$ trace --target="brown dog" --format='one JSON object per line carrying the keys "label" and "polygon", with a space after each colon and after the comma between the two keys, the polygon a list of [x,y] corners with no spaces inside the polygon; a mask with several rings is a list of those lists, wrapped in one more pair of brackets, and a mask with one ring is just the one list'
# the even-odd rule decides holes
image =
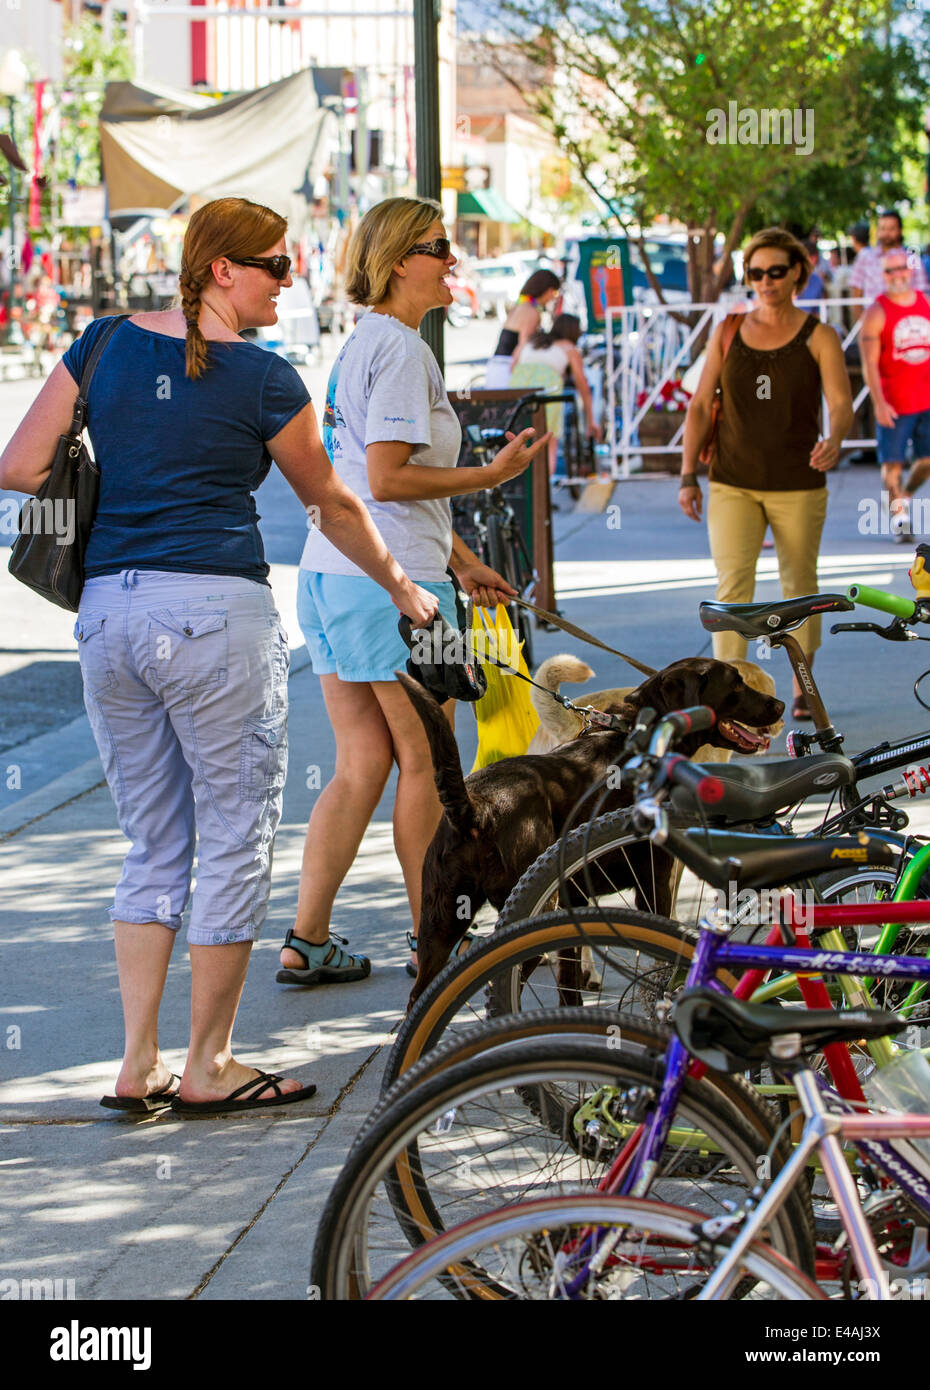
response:
{"label": "brown dog", "polygon": [[[444,815],[424,859],[421,914],[417,936],[419,972],[409,1000],[412,1004],[444,965],[452,948],[485,901],[500,909],[524,871],[559,837],[568,816],[578,799],[617,765],[638,710],[649,706],[660,714],[703,703],[716,710],[717,723],[711,733],[689,735],[675,749],[690,757],[705,741],[723,749],[757,739],[782,716],[784,703],[750,689],[731,665],[708,658],[690,658],[672,664],[638,686],[616,710],[625,720],[627,730],[589,732],[548,754],[504,759],[464,777],[454,736],[436,701],[408,675],[396,673],[424,724]],[[667,856],[666,899],[639,905],[666,914],[670,906],[671,856]],[[609,811],[627,802],[626,792],[614,791],[603,809]],[[632,886],[637,885],[635,855],[630,856]],[[648,843],[643,854],[656,854]]]}
{"label": "brown dog", "polygon": [[[584,726],[581,716],[563,707],[540,690],[531,686],[530,699],[541,722],[527,749],[527,753],[544,753],[581,735]],[[582,660],[570,654],[563,654],[549,658],[540,665],[533,678],[537,685],[558,694],[562,682],[579,683],[592,679],[595,672]],[[771,697],[776,697],[775,683],[770,675],[755,663],[744,659],[734,658],[728,662],[751,688]],[[580,694],[576,702],[602,710],[613,709],[630,696],[636,687],[625,687]],[[763,752],[768,745],[761,742],[752,748],[720,748],[705,744],[694,754],[694,762],[728,762],[735,750],[744,753]],[[784,728],[781,720],[769,730],[769,738],[773,738]]]}

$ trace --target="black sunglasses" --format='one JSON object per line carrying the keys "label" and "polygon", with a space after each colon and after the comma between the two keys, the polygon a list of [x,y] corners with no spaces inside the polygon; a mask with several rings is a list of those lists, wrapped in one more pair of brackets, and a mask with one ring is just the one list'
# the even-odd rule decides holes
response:
{"label": "black sunglasses", "polygon": [[451,247],[450,239],[441,237],[427,243],[419,243],[413,246],[406,254],[408,256],[418,254],[422,254],[443,260],[449,258]]}
{"label": "black sunglasses", "polygon": [[753,282],[759,282],[766,276],[775,281],[785,278],[791,267],[784,264],[777,264],[768,268],[749,267],[746,272],[747,279]]}
{"label": "black sunglasses", "polygon": [[272,275],[275,280],[282,281],[288,277],[292,260],[286,255],[277,255],[269,257],[226,258],[239,265],[262,268]]}

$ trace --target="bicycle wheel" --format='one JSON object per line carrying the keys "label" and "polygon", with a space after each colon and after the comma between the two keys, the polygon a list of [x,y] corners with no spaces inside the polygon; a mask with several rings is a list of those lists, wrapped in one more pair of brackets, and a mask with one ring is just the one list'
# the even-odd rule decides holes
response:
{"label": "bicycle wheel", "polygon": [[[668,909],[671,890],[668,880],[682,869],[668,852],[630,829],[630,810],[622,808],[600,816],[570,832],[541,855],[514,886],[498,917],[499,927],[526,920],[553,908],[558,903],[635,909],[662,914]],[[687,926],[694,926],[713,899],[713,891],[687,870],[682,870],[674,897],[674,916]]]}
{"label": "bicycle wheel", "polygon": [[[567,912],[554,913],[499,929],[487,937],[479,938],[465,954],[450,961],[409,1011],[400,1026],[385,1069],[385,1089],[441,1041],[447,1042],[488,1017],[590,1005],[609,1006],[654,1022],[656,1005],[682,985],[698,938],[672,921],[640,913],[609,910],[574,921]],[[717,978],[729,989],[735,988],[736,976],[722,971]],[[598,952],[592,961],[582,957],[581,941]]]}
{"label": "bicycle wheel", "polygon": [[[456,1049],[440,1049],[406,1075],[380,1104],[357,1139],[323,1211],[313,1257],[311,1280],[325,1297],[360,1297],[414,1247],[467,1218],[522,1198],[589,1190],[602,1179],[631,1131],[625,1109],[654,1094],[664,1072],[664,1052],[656,1051],[656,1032],[621,1020],[622,1048],[610,1046],[616,1014],[598,1036],[558,1036],[564,1018],[551,1019],[556,1035],[507,1042],[509,1019],[496,1025],[498,1044],[488,1048],[486,1038],[464,1039],[462,1061]],[[674,1123],[649,1192],[659,1200],[686,1201],[707,1215],[724,1213],[756,1184],[759,1159],[773,1141],[772,1132],[748,1125],[714,1078],[686,1081]],[[794,1190],[768,1230],[772,1244],[802,1269],[812,1267],[811,1217],[804,1193]],[[559,1092],[571,1122],[560,1136],[527,1108],[525,1094],[533,1088]],[[485,1297],[504,1297],[492,1271],[473,1270]],[[596,1111],[604,1126],[595,1133],[589,1115]],[[775,1145],[780,1168],[788,1152]]]}
{"label": "bicycle wheel", "polygon": [[[692,1212],[666,1204],[631,1198],[587,1195],[544,1199],[505,1208],[462,1224],[420,1247],[378,1283],[368,1296],[371,1300],[414,1300],[482,1297],[482,1284],[469,1273],[473,1265],[492,1273],[505,1298],[523,1301],[580,1300],[688,1301],[696,1297],[708,1273],[721,1261],[728,1247],[720,1238],[709,1242]],[[751,1280],[751,1291],[740,1296],[761,1300],[821,1301],[828,1296],[803,1273],[774,1252],[755,1241],[740,1260],[741,1286]],[[599,1249],[611,1248],[602,1268],[587,1267],[593,1240]]]}
{"label": "bicycle wheel", "polygon": [[[517,549],[505,530],[505,525],[501,517],[491,514],[487,519],[487,535],[486,548],[488,565],[502,575],[515,590],[522,595],[530,576],[524,576]],[[511,611],[516,608],[515,626],[522,644],[522,653],[528,668],[532,670],[534,663],[534,650],[531,615],[517,605],[510,605]]]}

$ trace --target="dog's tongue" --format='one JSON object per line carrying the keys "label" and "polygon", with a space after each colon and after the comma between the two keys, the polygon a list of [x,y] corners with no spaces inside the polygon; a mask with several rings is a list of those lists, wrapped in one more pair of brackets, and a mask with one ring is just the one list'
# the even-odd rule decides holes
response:
{"label": "dog's tongue", "polygon": [[725,720],[720,722],[726,731],[732,730],[739,739],[755,748],[762,747],[768,747],[770,741],[768,736],[765,732],[753,729],[733,720]]}

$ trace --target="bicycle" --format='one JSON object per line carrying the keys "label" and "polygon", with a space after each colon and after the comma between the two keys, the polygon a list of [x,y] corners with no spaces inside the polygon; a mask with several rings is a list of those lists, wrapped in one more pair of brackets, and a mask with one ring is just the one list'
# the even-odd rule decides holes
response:
{"label": "bicycle", "polygon": [[[800,760],[794,764],[731,763],[714,767],[728,793],[716,808],[704,808],[722,843],[739,852],[743,833],[791,833],[799,810],[808,798],[832,787],[841,809],[833,816],[830,805],[811,834],[842,834],[861,829],[898,847],[902,859],[898,872],[836,874],[828,896],[897,895],[902,873],[913,863],[903,886],[906,897],[914,897],[921,879],[930,866],[930,858],[905,831],[909,820],[892,802],[918,799],[930,791],[930,777],[901,780],[861,795],[860,784],[873,777],[930,760],[930,731],[893,741],[886,740],[848,758],[842,751],[843,737],[833,727],[814,677],[791,631],[815,611],[850,611],[854,601],[897,613],[900,626],[916,619],[930,623],[930,606],[862,586],[851,586],[846,595],[816,595],[794,600],[748,605],[701,604],[702,623],[711,630],[728,628],[786,649],[816,719],[813,733],[793,731],[788,735],[789,757]],[[512,891],[499,916],[499,927],[533,917],[557,900],[625,902],[623,883],[635,877],[627,852],[639,839],[630,833],[625,809],[598,816],[597,808],[579,830],[567,829],[561,840],[530,867]],[[892,631],[865,624],[840,624],[833,631],[875,631],[886,637]],[[697,921],[703,904],[679,900],[679,907],[690,906],[690,920]],[[650,887],[641,875],[637,886],[642,900]],[[924,886],[930,896],[930,879]]]}
{"label": "bicycle", "polygon": [[[476,550],[482,561],[503,576],[522,599],[531,598],[538,578],[512,504],[499,486],[475,494],[471,499],[453,499],[453,518],[467,515],[476,537]],[[568,400],[568,395],[551,396],[534,393],[521,398],[514,406],[503,428],[495,429],[474,425],[467,425],[464,431],[469,450],[479,465],[484,466],[507,442],[519,417],[529,406]],[[535,664],[531,614],[516,604],[514,626],[522,643],[522,652],[528,668]]]}
{"label": "bicycle", "polygon": [[[621,809],[568,832],[525,873],[502,908],[493,938],[477,939],[467,954],[448,964],[403,1020],[384,1078],[387,1086],[449,1030],[520,1009],[635,999],[648,1011],[655,1001],[652,981],[683,977],[681,962],[690,959],[696,938],[677,924],[675,939],[658,941],[651,929],[641,936],[628,915],[622,941],[616,929],[615,907],[626,910],[626,885],[632,880],[647,904],[655,860],[650,853],[644,873],[634,874],[630,854],[633,846],[640,858],[650,846],[631,824],[630,809]],[[723,785],[724,795],[715,805],[701,808],[714,822],[707,831],[680,815],[686,837],[704,837],[719,858],[759,849],[758,831],[783,839],[790,833],[791,819],[776,821],[774,811],[788,800],[821,792],[824,776],[833,775],[843,796],[856,781],[857,763],[836,752],[768,765],[716,765],[708,769]],[[918,893],[930,867],[930,848],[885,827],[880,810],[896,797],[917,795],[906,777],[864,799],[851,794],[842,815],[825,819],[814,834],[822,839],[827,829],[868,829],[893,851],[885,861],[856,864],[799,880],[824,901],[908,901]],[[595,931],[603,971],[592,974],[581,960],[570,917],[543,914],[558,901],[586,906],[608,896]],[[892,999],[916,1021],[928,1014],[921,984],[904,997]],[[889,923],[871,946],[885,954],[895,948],[901,923]],[[689,921],[699,917],[704,903],[685,900],[679,891],[678,909],[687,904]],[[925,949],[917,935],[909,935],[902,953]],[[785,979],[770,988],[786,992],[792,983]],[[868,769],[871,751],[859,756]],[[873,810],[864,822],[861,815],[868,804]],[[700,894],[707,887],[697,878]]]}
{"label": "bicycle", "polygon": [[[471,1032],[426,1057],[378,1105],[361,1130],[327,1199],[316,1235],[310,1277],[325,1298],[360,1298],[413,1247],[489,1206],[544,1192],[554,1195],[594,1188],[604,1177],[617,1150],[611,1142],[596,1144],[585,1137],[586,1106],[607,1087],[616,1087],[633,1101],[660,1083],[666,1035],[651,1024],[630,1021],[623,1035],[623,1049],[613,1047],[618,1014],[586,1008],[501,1020]],[[736,1195],[754,1188],[759,1154],[773,1145],[779,1162],[787,1162],[791,1147],[776,1135],[773,1115],[742,1077],[706,1076],[689,1079],[656,1173],[656,1189],[672,1199],[693,1201],[707,1214],[724,1215]],[[799,1190],[772,1226],[773,1243],[797,1264],[814,1271],[813,1227],[806,1195]],[[500,1297],[497,1282],[474,1273],[482,1297]],[[555,1110],[580,1118],[577,1129],[552,1123]]]}
{"label": "bicycle", "polygon": [[[436,1281],[445,1293],[452,1287],[473,1297],[476,1264],[510,1296],[570,1299],[668,1297],[713,1301],[729,1298],[750,1280],[755,1298],[765,1290],[782,1299],[815,1301],[828,1298],[824,1290],[759,1239],[800,1182],[815,1151],[841,1220],[858,1291],[868,1300],[886,1301],[896,1296],[841,1145],[844,1140],[874,1151],[895,1139],[912,1140],[930,1138],[930,1114],[860,1114],[847,1105],[838,1110],[804,1055],[810,1050],[901,1031],[904,1021],[884,1012],[786,1014],[765,1005],[738,1005],[707,988],[687,990],[677,1002],[671,1018],[678,1044],[708,1067],[731,1069],[766,1062],[790,1080],[804,1115],[804,1128],[791,1156],[767,1191],[754,1193],[743,1209],[712,1218],[640,1198],[568,1197],[509,1207],[461,1225],[422,1245],[372,1290],[371,1298],[412,1298]],[[922,1182],[925,1210],[930,1191],[925,1178]],[[897,1175],[910,1166],[906,1158],[897,1164]]]}
{"label": "bicycle", "polygon": [[[740,983],[747,994],[774,965],[797,971],[806,1003],[816,1006],[831,1003],[818,974],[839,975],[845,990],[848,975],[930,981],[930,961],[901,957],[878,957],[835,950],[835,941],[827,939],[825,949],[812,952],[802,941],[802,930],[880,920],[889,910],[881,904],[868,907],[807,907],[800,921],[791,911],[773,931],[787,933],[788,946],[775,946],[771,932],[765,946],[727,942],[731,922],[725,910],[702,921],[698,948],[688,972],[687,987],[705,984],[720,965],[743,966],[752,972]],[[641,1095],[639,1113],[617,1088],[585,1106],[612,1135],[615,1153],[600,1189],[641,1196],[652,1189],[654,1174],[665,1161],[668,1136],[680,1127],[677,1111],[679,1088],[693,1071],[692,1059],[678,1040],[670,1042],[661,1086]],[[898,1031],[899,1021],[884,1013],[865,1015],[860,1007],[847,1014],[790,1012],[792,1029],[814,1035],[843,1094],[857,1104],[863,1095],[844,1043],[865,1038],[880,1061],[890,1031]],[[657,838],[684,839],[670,826],[661,801],[675,783],[699,794],[707,776],[680,758],[665,755],[656,739],[637,770],[637,814]],[[712,858],[693,844],[682,842],[675,847],[708,881],[722,888],[736,868],[744,884],[778,880],[780,863],[798,847],[775,843],[740,865]],[[906,1201],[925,1222],[930,1209],[930,1165],[910,1162],[907,1154],[865,1138],[863,1147],[871,1163],[893,1175],[903,1189]],[[930,922],[930,901],[901,905],[897,910],[906,920]],[[618,1016],[617,1032],[643,1030],[642,1020]],[[803,848],[811,861],[827,848],[816,840]],[[882,1225],[887,1225],[888,1195],[878,1190]],[[402,1081],[393,1093],[395,1106],[412,1089]],[[758,1224],[773,1217],[777,1206],[767,1200]],[[721,1152],[731,1154],[733,1136],[729,1136]],[[735,1001],[726,1001],[731,1013],[743,1007]],[[803,1161],[791,1159],[796,1177]],[[785,1013],[779,1013],[779,1026],[786,1032]],[[494,1056],[486,1055],[488,1066],[497,1065]],[[481,1278],[496,1279],[485,1271]]]}

